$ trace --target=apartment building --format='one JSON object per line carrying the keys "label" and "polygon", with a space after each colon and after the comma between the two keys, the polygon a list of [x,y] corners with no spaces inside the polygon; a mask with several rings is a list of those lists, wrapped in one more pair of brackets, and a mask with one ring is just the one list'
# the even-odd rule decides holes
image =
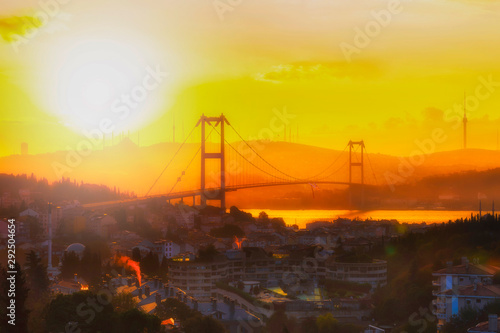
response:
{"label": "apartment building", "polygon": [[355,263],[337,262],[333,258],[326,261],[326,266],[325,279],[341,280],[365,284],[367,283],[371,285],[373,290],[387,284],[387,262],[383,260],[379,260],[375,259],[371,262],[367,263]]}
{"label": "apartment building", "polygon": [[194,254],[188,254],[186,255],[179,255],[171,259],[169,266],[169,273],[171,277],[171,281],[174,286],[183,290],[190,296],[202,301],[209,300],[217,282],[227,278],[228,265],[225,255],[217,255],[210,261],[203,261],[195,257]]}
{"label": "apartment building", "polygon": [[467,306],[480,309],[490,302],[500,299],[500,285],[492,285],[492,279],[494,275],[500,268],[489,265],[471,264],[466,258],[462,258],[461,264],[453,266],[451,262],[447,262],[447,267],[432,273],[436,279],[432,282],[435,289],[432,294],[437,298],[433,300],[434,312],[438,320],[438,328],[445,324],[454,315],[458,315],[461,309]]}
{"label": "apartment building", "polygon": [[223,254],[216,256],[213,263],[202,262],[193,255],[180,255],[170,260],[170,275],[174,285],[194,297],[209,297],[211,292],[215,287],[215,282],[225,279],[235,281],[256,281],[263,287],[276,287],[288,281],[302,280],[317,281],[324,278],[371,284],[374,289],[387,284],[387,263],[379,259],[369,263],[338,263],[328,254],[313,257],[311,248],[293,251],[281,251],[271,254],[259,247],[245,247],[241,250],[235,249],[227,251]]}

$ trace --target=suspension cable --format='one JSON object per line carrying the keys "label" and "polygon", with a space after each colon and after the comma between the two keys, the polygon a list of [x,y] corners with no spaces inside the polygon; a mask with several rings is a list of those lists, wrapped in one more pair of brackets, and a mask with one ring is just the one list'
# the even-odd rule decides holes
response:
{"label": "suspension cable", "polygon": [[298,178],[296,177],[288,174],[282,171],[273,165],[261,156],[236,130],[230,123],[229,125],[237,135],[253,152],[261,159],[272,168],[283,175],[292,179],[303,181],[307,181],[310,179]]}
{"label": "suspension cable", "polygon": [[170,160],[166,165],[160,174],[156,179],[152,185],[147,192],[145,196],[147,196],[156,184],[163,174],[171,164],[181,149],[190,137],[191,135],[194,131],[196,127],[197,126],[194,126],[180,146],[174,154]]}
{"label": "suspension cable", "polygon": [[[262,172],[274,178],[279,179],[286,181],[290,181],[288,179],[276,176],[266,171],[259,167],[249,160],[244,156],[235,148],[224,138],[225,143],[231,148],[240,156],[250,164]],[[219,131],[213,126],[215,125],[210,124],[215,131],[220,135]],[[249,146],[252,150],[251,146]],[[292,177],[290,178],[294,178],[296,177]]]}

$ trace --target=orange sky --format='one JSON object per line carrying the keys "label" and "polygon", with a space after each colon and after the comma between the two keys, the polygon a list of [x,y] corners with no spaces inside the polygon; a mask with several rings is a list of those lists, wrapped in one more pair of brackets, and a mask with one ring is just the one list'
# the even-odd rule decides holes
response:
{"label": "orange sky", "polygon": [[[416,148],[415,140],[429,139],[434,128],[442,128],[449,139],[437,146],[438,151],[461,148],[462,134],[460,125],[464,89],[468,95],[469,147],[496,149],[500,111],[500,1],[402,1],[396,6],[382,0],[336,1],[326,0],[156,1],[97,1],[53,1],[3,0],[0,5],[0,156],[20,153],[21,142],[27,142],[32,154],[75,148],[88,131],[102,130],[102,121],[117,134],[121,131],[129,132],[135,142],[139,131],[141,146],[172,140],[172,123],[175,118],[177,140],[183,140],[201,114],[225,114],[245,138],[258,138],[270,127],[277,110],[291,114],[288,127],[298,142],[341,150],[349,139],[365,139],[369,152],[408,155]],[[122,96],[135,94],[141,97],[126,104]],[[283,131],[273,131],[273,140],[283,140]],[[358,31],[369,31],[370,36],[360,37]]]}

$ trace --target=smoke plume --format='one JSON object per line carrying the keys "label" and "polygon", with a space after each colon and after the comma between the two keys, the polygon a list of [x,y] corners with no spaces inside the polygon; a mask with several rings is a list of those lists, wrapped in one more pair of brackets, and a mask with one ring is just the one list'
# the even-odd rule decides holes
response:
{"label": "smoke plume", "polygon": [[126,256],[121,256],[116,259],[116,263],[121,266],[132,270],[135,271],[138,282],[139,280],[139,285],[141,285],[141,272],[139,263],[133,260]]}

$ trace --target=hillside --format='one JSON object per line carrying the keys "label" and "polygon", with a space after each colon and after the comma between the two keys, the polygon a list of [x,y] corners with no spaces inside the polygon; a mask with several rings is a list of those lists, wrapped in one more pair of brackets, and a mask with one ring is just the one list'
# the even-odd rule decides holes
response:
{"label": "hillside", "polygon": [[[74,152],[59,151],[52,153],[36,155],[13,155],[0,158],[0,173],[15,174],[34,174],[38,177],[44,177],[50,182],[58,180],[58,174],[79,182],[101,184],[124,191],[132,191],[140,195],[145,194],[161,173],[167,163],[179,148],[180,143],[163,143],[145,147],[139,147],[130,140],[126,139],[115,146],[93,152],[79,160]],[[271,167],[241,142],[231,143],[248,160],[253,164],[279,178],[271,178],[247,162],[230,147],[226,145],[226,155],[227,183],[259,182],[272,180],[289,179],[288,175],[303,179],[317,174],[316,180],[322,178],[344,182],[348,181],[348,150],[340,151],[293,143],[259,141],[250,143],[261,157],[284,173],[279,173]],[[410,166],[409,157],[400,157],[374,153],[365,154],[365,182],[369,184],[388,185],[388,180],[414,184],[426,177],[445,175],[469,171],[482,171],[500,167],[500,151],[468,149],[423,155],[418,163],[422,161],[421,165]],[[198,143],[187,143],[157,182],[151,193],[167,193],[172,189],[176,191],[199,188],[200,168],[200,156],[196,154],[199,148]],[[274,187],[256,191],[260,193],[264,192],[266,197],[285,197],[295,191],[311,194],[309,185],[289,187]],[[214,160],[207,164],[207,184],[217,185],[218,166]],[[353,170],[353,182],[359,181],[359,170]],[[213,143],[208,146],[207,151],[216,151],[219,146]],[[324,185],[320,188],[333,189],[345,188]],[[183,171],[186,171],[180,182],[175,183]],[[357,154],[354,159],[360,159]],[[190,162],[190,167],[185,169]]]}

